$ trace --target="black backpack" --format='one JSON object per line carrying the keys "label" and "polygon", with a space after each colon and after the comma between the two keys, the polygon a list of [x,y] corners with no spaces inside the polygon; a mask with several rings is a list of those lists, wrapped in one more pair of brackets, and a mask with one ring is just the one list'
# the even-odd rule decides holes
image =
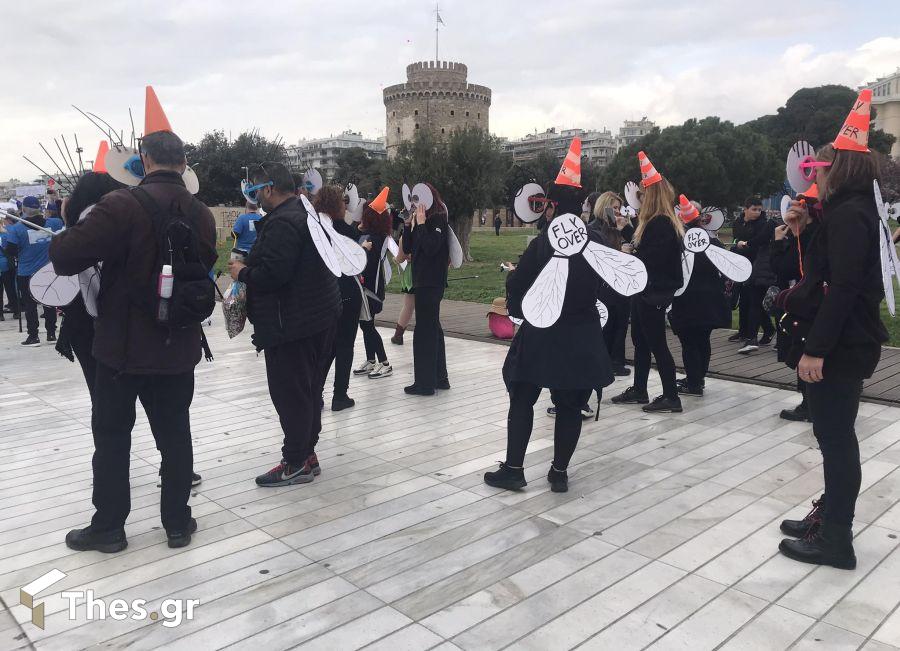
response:
{"label": "black backpack", "polygon": [[[157,267],[159,274],[163,265],[172,265],[173,287],[170,299],[159,298],[157,284],[143,290],[139,302],[152,310],[152,315],[158,323],[172,330],[194,326],[209,318],[215,308],[215,284],[209,276],[209,271],[200,259],[197,233],[194,228],[199,201],[194,199],[187,215],[173,203],[166,211],[142,187],[134,187],[131,192],[152,219],[158,252]],[[212,358],[201,327],[202,344],[208,360]]]}

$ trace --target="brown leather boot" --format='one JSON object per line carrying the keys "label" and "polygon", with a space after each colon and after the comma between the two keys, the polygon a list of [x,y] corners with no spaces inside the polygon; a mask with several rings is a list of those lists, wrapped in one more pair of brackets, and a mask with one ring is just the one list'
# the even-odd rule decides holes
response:
{"label": "brown leather boot", "polygon": [[391,342],[396,345],[403,345],[403,335],[405,331],[405,327],[397,325],[395,330],[395,334],[391,338]]}

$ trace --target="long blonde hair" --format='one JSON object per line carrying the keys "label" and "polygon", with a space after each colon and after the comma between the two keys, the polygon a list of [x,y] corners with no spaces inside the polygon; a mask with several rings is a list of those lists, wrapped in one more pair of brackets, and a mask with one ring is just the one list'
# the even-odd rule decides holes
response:
{"label": "long blonde hair", "polygon": [[624,203],[621,197],[613,191],[605,191],[596,200],[592,210],[593,217],[599,219],[604,220],[608,219],[605,213],[605,209],[612,206],[613,202],[618,202],[621,208]]}
{"label": "long blonde hair", "polygon": [[674,210],[675,199],[673,187],[664,177],[662,180],[644,189],[638,218],[639,223],[634,235],[633,244],[638,245],[647,224],[658,215],[667,217],[675,229],[679,237],[683,237],[684,229],[680,219],[676,217]]}

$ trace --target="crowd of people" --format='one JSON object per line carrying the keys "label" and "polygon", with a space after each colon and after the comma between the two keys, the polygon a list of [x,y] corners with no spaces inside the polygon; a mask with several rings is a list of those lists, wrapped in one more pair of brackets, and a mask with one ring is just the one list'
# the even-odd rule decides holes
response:
{"label": "crowd of people", "polygon": [[[735,302],[739,311],[738,352],[746,355],[775,340],[779,358],[797,371],[802,404],[781,414],[786,419],[811,421],[823,455],[825,492],[805,519],[784,521],[781,551],[792,559],[850,569],[855,566],[851,522],[860,484],[859,451],[854,426],[863,380],[872,375],[887,334],[878,314],[883,292],[879,251],[879,217],[871,189],[880,172],[866,145],[868,106],[863,93],[833,145],[822,148],[813,163],[817,184],[793,200],[780,225],[765,217],[760,200],[749,198],[734,228],[730,253],[704,221],[699,204],[681,196],[641,151],[639,210],[630,215],[621,196],[611,191],[585,196],[580,184],[580,148],[571,150],[555,182],[527,199],[529,217],[540,229],[506,279],[508,314],[520,323],[501,372],[510,400],[506,460],[483,480],[496,488],[519,490],[526,486],[524,464],[538,398],[546,387],[554,405],[554,455],[546,477],[553,492],[568,491],[568,471],[594,391],[599,398],[616,377],[631,377],[631,386],[610,399],[615,405],[639,405],[647,413],[681,413],[683,395],[703,397],[714,329],[729,327]],[[144,135],[129,164],[134,183],[97,161],[63,202],[25,199],[20,214],[6,217],[1,261],[9,312],[25,315],[28,331],[24,346],[39,345],[38,306],[28,289],[31,276],[50,262],[56,274],[72,276],[95,268],[102,278],[96,299],[79,296],[64,307],[57,351],[80,364],[92,402],[94,516],[89,525],[66,535],[70,549],[115,552],[127,547],[124,525],[130,510],[129,455],[138,399],[144,408],[160,455],[161,515],[170,548],[188,545],[197,526],[188,503],[191,485],[201,480],[193,471],[190,419],[195,367],[209,351],[201,325],[216,306],[211,273],[217,258],[215,228],[211,211],[192,194],[184,147],[148,86]],[[269,392],[283,432],[279,464],[255,478],[260,488],[308,483],[322,472],[317,456],[327,375],[334,366],[332,411],[355,407],[349,392],[351,374],[376,381],[394,373],[374,318],[382,310],[390,265],[386,260],[395,228],[386,187],[354,217],[346,207],[344,188],[324,184],[314,192],[300,186],[284,164],[263,162],[250,168],[242,188],[247,210],[234,223],[229,275],[245,288],[252,345],[264,355]],[[407,209],[394,254],[405,302],[391,343],[401,344],[413,311],[413,383],[404,389],[409,396],[431,396],[450,389],[440,313],[454,238],[438,188],[422,182],[402,197]],[[329,262],[335,255],[334,238],[344,238],[361,257],[358,269]],[[716,261],[727,255],[742,259],[749,272],[736,283]],[[666,332],[669,325],[681,342],[685,377],[678,379]],[[43,308],[48,342],[56,340],[56,308]],[[653,360],[663,392],[652,400],[647,389]],[[364,363],[352,368],[358,328],[363,334]],[[630,324],[635,369],[626,367],[625,344]]]}

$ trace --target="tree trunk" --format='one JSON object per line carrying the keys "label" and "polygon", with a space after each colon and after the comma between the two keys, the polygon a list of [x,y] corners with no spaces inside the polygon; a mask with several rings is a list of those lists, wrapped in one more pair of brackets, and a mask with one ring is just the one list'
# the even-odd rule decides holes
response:
{"label": "tree trunk", "polygon": [[451,226],[459,239],[463,252],[465,261],[470,262],[474,260],[471,255],[470,250],[470,237],[472,230],[472,219],[470,214],[468,217],[463,219],[456,217],[451,220]]}

